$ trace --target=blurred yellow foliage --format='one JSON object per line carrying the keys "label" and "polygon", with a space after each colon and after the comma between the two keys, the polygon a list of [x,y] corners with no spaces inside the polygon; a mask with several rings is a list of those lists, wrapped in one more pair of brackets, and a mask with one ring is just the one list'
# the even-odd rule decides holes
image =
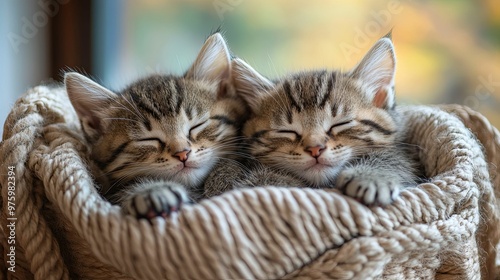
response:
{"label": "blurred yellow foliage", "polygon": [[[125,54],[134,54],[135,58],[123,57],[130,60],[124,69],[135,69],[145,64],[153,66],[160,62],[168,68],[183,71],[191,61],[188,57],[194,57],[202,41],[211,31],[221,26],[233,52],[246,60],[264,74],[275,78],[290,71],[319,68],[336,68],[346,70],[354,66],[375,41],[393,29],[393,38],[398,59],[396,83],[398,98],[404,102],[421,103],[455,103],[468,105],[487,115],[496,126],[500,126],[500,6],[497,0],[465,1],[417,1],[413,0],[365,1],[298,1],[280,0],[270,1],[222,0],[204,1],[200,0],[176,1],[147,0],[139,2],[128,1],[124,22],[126,26],[143,26],[142,29],[127,28],[124,42]],[[145,45],[144,32],[152,32]]]}

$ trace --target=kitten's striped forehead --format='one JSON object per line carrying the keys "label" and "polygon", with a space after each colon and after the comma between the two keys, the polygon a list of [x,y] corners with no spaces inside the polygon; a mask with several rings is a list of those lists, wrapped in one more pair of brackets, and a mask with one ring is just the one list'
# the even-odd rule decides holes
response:
{"label": "kitten's striped forehead", "polygon": [[337,72],[319,71],[314,72],[297,74],[284,80],[281,85],[283,89],[283,92],[287,97],[291,103],[292,107],[299,112],[313,108],[323,108],[331,97],[332,91],[336,82],[337,76]]}
{"label": "kitten's striped forehead", "polygon": [[288,77],[279,82],[273,95],[272,102],[285,109],[275,114],[279,115],[285,113],[287,116],[287,120],[290,124],[294,118],[294,114],[297,113],[307,116],[311,116],[319,111],[323,117],[327,112],[330,117],[334,117],[340,114],[347,114],[353,107],[353,93],[359,90],[354,83],[350,82],[343,73],[332,71],[312,71],[296,74]]}
{"label": "kitten's striped forehead", "polygon": [[183,110],[190,120],[195,114],[201,112],[209,110],[209,106],[215,99],[214,90],[213,85],[208,84],[197,81],[192,81],[173,76],[154,76],[137,82],[129,87],[126,91],[121,94],[125,97],[130,96],[135,104],[141,109],[155,119],[160,119],[163,117],[174,117],[179,115]]}

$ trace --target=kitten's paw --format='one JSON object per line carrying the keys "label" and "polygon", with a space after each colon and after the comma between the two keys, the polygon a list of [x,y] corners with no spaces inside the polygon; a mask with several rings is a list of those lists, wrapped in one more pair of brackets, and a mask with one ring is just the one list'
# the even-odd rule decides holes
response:
{"label": "kitten's paw", "polygon": [[354,198],[367,205],[386,205],[392,203],[399,195],[400,188],[398,180],[395,178],[391,178],[391,176],[387,176],[372,174],[369,175],[358,172],[354,169],[348,169],[341,172],[338,177],[336,183],[337,188],[343,192],[347,196]]}
{"label": "kitten's paw", "polygon": [[172,213],[181,209],[182,205],[192,202],[189,197],[187,192],[183,186],[173,182],[159,180],[161,181],[150,181],[137,184],[126,194],[122,202],[122,208],[125,213],[135,216],[137,218],[144,218],[150,220],[158,216],[167,217]]}

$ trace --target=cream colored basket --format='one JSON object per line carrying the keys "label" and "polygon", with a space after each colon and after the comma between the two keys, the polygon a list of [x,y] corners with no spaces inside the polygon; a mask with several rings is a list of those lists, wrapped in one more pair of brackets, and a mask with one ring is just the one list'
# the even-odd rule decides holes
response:
{"label": "cream colored basket", "polygon": [[[414,106],[400,108],[410,121],[411,142],[422,147],[421,160],[431,181],[404,191],[400,199],[386,208],[374,207],[368,208],[331,190],[266,187],[233,191],[186,208],[166,220],[156,219],[153,224],[122,215],[119,208],[108,203],[97,192],[89,169],[88,148],[83,143],[77,118],[64,91],[41,86],[28,91],[15,105],[4,126],[3,141],[0,145],[1,203],[0,260],[1,278],[20,279],[263,279],[295,278],[306,279],[414,279],[418,278],[461,279],[495,279],[498,275],[498,265],[495,261],[500,235],[500,175],[500,134],[482,115],[463,106]],[[12,245],[7,242],[15,240],[15,273],[9,271]],[[8,211],[9,197],[15,197],[14,213]],[[15,176],[15,193],[8,193],[8,186]],[[6,225],[15,221],[15,231]],[[8,173],[10,167],[16,175]]]}

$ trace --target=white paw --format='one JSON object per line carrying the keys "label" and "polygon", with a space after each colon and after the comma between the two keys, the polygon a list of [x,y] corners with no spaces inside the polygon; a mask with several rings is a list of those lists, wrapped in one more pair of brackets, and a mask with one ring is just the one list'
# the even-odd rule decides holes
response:
{"label": "white paw", "polygon": [[370,174],[364,174],[352,168],[341,171],[336,182],[336,187],[346,195],[355,199],[367,205],[386,205],[391,203],[399,196],[400,184],[396,178],[389,176]]}
{"label": "white paw", "polygon": [[127,214],[135,216],[137,218],[144,218],[150,220],[158,216],[167,217],[172,213],[181,209],[182,205],[191,202],[186,190],[183,186],[173,182],[159,180],[161,181],[149,181],[140,183],[133,185],[129,191],[125,195],[121,203],[123,211]]}

